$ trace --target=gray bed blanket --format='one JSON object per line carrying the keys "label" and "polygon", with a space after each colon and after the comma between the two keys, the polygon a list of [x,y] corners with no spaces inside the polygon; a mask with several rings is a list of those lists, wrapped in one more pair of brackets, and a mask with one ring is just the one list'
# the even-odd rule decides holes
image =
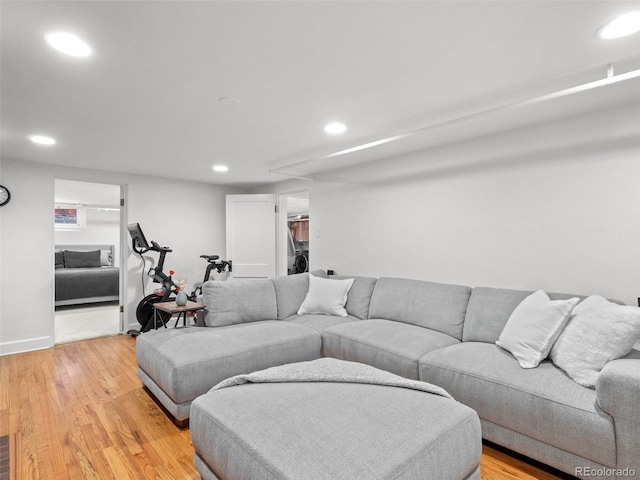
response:
{"label": "gray bed blanket", "polygon": [[116,267],[106,267],[80,268],[61,268],[55,269],[55,300],[59,301],[92,297],[99,297],[118,296],[119,292],[119,269]]}
{"label": "gray bed blanket", "polygon": [[214,386],[210,391],[248,383],[324,382],[345,383],[357,383],[379,385],[413,389],[442,396],[448,398],[452,398],[445,390],[430,383],[407,379],[396,375],[364,364],[340,360],[332,358],[322,358],[315,360],[278,366],[247,374],[238,375],[227,379]]}

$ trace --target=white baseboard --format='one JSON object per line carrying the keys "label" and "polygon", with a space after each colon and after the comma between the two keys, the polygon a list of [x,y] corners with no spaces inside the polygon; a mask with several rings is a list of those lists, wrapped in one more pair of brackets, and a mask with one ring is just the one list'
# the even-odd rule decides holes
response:
{"label": "white baseboard", "polygon": [[0,356],[39,350],[53,347],[55,342],[53,336],[47,336],[43,337],[39,337],[0,343]]}

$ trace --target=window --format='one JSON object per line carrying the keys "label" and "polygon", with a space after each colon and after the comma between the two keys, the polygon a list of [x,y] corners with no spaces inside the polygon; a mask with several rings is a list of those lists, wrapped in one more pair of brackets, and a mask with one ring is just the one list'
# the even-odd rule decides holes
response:
{"label": "window", "polygon": [[84,205],[68,205],[56,204],[54,211],[54,222],[56,230],[80,230],[86,228],[86,213]]}

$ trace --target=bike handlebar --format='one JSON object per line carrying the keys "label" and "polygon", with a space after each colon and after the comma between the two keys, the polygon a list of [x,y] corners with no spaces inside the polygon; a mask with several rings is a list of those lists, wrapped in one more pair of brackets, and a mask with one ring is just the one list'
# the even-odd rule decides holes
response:
{"label": "bike handlebar", "polygon": [[152,246],[152,250],[154,250],[160,252],[173,252],[171,251],[173,250],[168,247],[160,247],[160,246],[157,242],[153,241],[151,241]]}

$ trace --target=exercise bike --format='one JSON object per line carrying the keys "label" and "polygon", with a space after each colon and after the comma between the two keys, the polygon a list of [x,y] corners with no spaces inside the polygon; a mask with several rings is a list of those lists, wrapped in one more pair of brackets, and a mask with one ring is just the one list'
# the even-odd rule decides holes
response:
{"label": "exercise bike", "polygon": [[232,261],[220,260],[218,255],[201,255],[199,256],[207,261],[207,266],[205,272],[203,281],[195,284],[194,289],[188,297],[192,301],[197,301],[199,296],[202,294],[202,287],[205,282],[209,281],[212,271],[216,270],[219,274],[225,271],[232,272]]}
{"label": "exercise bike", "polygon": [[141,333],[146,332],[161,325],[164,326],[171,319],[171,314],[163,311],[154,311],[153,304],[173,300],[171,295],[177,288],[170,275],[166,275],[163,270],[166,254],[173,251],[167,247],[162,247],[153,240],[150,246],[143,233],[139,224],[135,223],[127,226],[132,240],[132,249],[142,258],[142,254],[152,251],[159,253],[159,259],[157,265],[151,268],[147,273],[153,280],[153,282],[162,284],[161,288],[143,298],[138,305],[136,311],[136,317],[141,326],[140,330],[129,330],[127,333],[133,336],[137,336]]}
{"label": "exercise bike", "polygon": [[[171,275],[166,275],[163,270],[166,254],[173,251],[167,247],[161,247],[152,240],[150,246],[138,223],[127,225],[132,241],[132,248],[144,261],[143,254],[150,251],[154,251],[160,254],[157,265],[147,272],[154,282],[163,285],[153,293],[144,297],[136,307],[136,317],[141,326],[140,330],[128,330],[128,335],[137,336],[141,333],[147,332],[153,328],[166,325],[171,317],[170,313],[154,309],[154,303],[176,300],[171,295],[176,289],[176,285],[173,281]],[[203,282],[196,284],[192,293],[187,298],[194,302],[202,292],[202,286],[209,278],[214,268],[219,274],[226,270],[231,272],[232,266],[231,261],[219,260],[219,255],[200,255],[207,261],[207,265]]]}

